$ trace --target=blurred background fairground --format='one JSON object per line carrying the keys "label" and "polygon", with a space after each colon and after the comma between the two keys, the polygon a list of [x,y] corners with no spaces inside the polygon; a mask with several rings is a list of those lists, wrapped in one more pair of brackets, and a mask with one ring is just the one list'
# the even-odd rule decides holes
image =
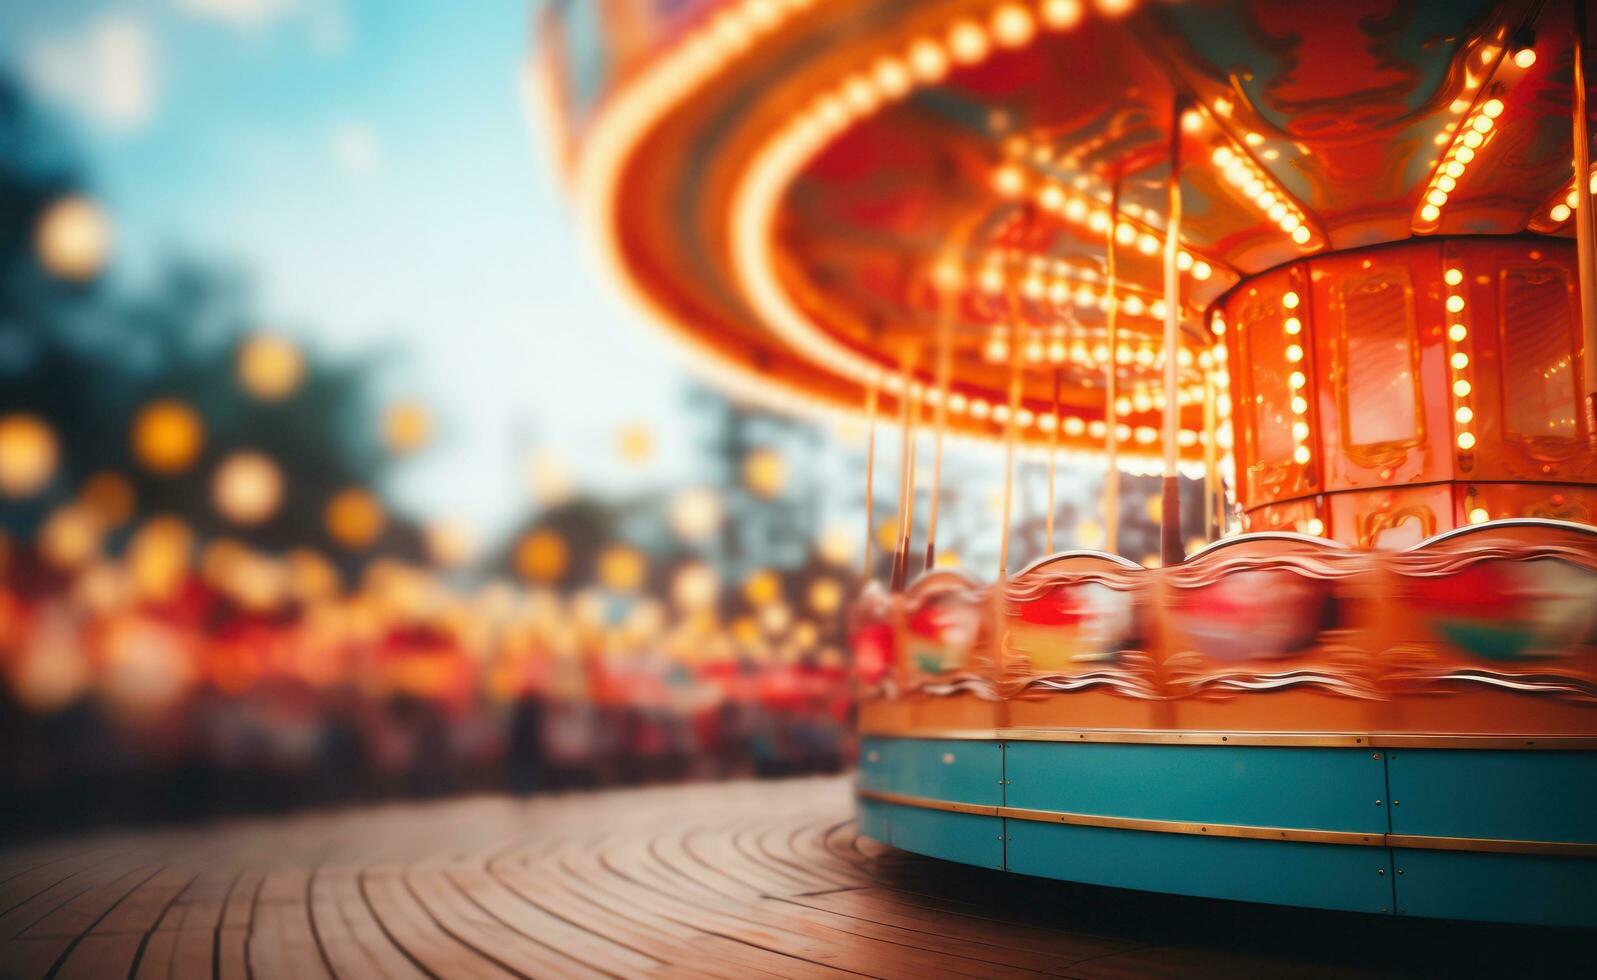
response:
{"label": "blurred background fairground", "polygon": [[[867,518],[864,460],[870,435],[860,423],[782,418],[726,399],[692,376],[586,263],[524,74],[539,31],[538,5],[522,0],[22,0],[0,6],[0,835],[103,822],[128,823],[398,796],[835,771],[850,765],[852,696],[845,623],[871,535],[873,574],[885,576],[895,533],[900,447],[892,419],[877,431],[875,498]],[[997,565],[1000,468],[995,451],[951,444],[944,470],[938,561],[987,578]],[[1056,497],[1061,546],[1100,545],[1099,472],[1063,468]],[[1017,472],[1012,568],[1042,554],[1046,465],[1025,459]],[[1157,481],[1130,478],[1121,496],[1120,552],[1143,561],[1157,551]]]}

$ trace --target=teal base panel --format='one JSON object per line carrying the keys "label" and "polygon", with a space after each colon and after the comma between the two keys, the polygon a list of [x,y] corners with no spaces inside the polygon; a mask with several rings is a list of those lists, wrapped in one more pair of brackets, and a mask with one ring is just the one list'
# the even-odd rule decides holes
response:
{"label": "teal base panel", "polygon": [[1404,749],[1394,749],[1386,754],[1392,804],[1390,816],[1392,833],[1412,835],[1597,843],[1597,752]]}
{"label": "teal base panel", "polygon": [[1008,870],[1018,873],[1114,887],[1262,903],[1388,914],[1393,903],[1392,873],[1388,848],[1156,833],[1008,819]]}
{"label": "teal base panel", "polygon": [[1175,746],[1151,744],[1012,742],[1006,747],[1007,806],[1120,817],[1373,833],[1387,832],[1386,778],[1381,751],[1365,749],[1234,746]]}
{"label": "teal base panel", "polygon": [[868,837],[910,852],[960,863],[998,869],[1004,868],[1003,819],[994,817],[934,810],[863,800],[860,804],[862,832]]}
{"label": "teal base panel", "polygon": [[1442,918],[1597,928],[1597,860],[1554,856],[1409,849],[1392,849],[1398,914]]}
{"label": "teal base panel", "polygon": [[1098,742],[999,741],[868,737],[862,740],[859,786],[863,790],[943,801],[1118,818],[1462,839],[1450,849],[1368,846],[1141,831],[966,814],[866,800],[861,802],[861,828],[865,835],[913,853],[1032,875],[1123,888],[1284,905],[1438,918],[1597,927],[1597,857],[1477,850],[1471,841],[1523,841],[1597,844],[1597,751],[1188,745]]}
{"label": "teal base panel", "polygon": [[1000,805],[1003,801],[1004,746],[994,741],[878,738],[866,737],[861,743],[858,782],[860,788],[943,800],[986,805]]}

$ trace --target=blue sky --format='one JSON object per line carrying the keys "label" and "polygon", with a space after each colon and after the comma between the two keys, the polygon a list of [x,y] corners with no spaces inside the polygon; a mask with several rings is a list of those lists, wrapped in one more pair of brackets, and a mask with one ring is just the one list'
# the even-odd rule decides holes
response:
{"label": "blue sky", "polygon": [[[37,97],[72,124],[116,233],[115,274],[135,281],[175,253],[234,263],[252,273],[268,325],[335,354],[390,347],[401,355],[380,381],[385,393],[422,398],[435,408],[443,432],[432,451],[398,467],[388,491],[418,516],[468,518],[486,531],[502,526],[526,509],[525,458],[511,447],[526,432],[581,480],[609,491],[682,480],[689,453],[680,417],[683,375],[662,342],[636,325],[583,259],[572,218],[536,127],[529,126],[516,79],[532,41],[532,0],[122,0],[17,0],[0,6],[0,59]],[[647,419],[658,447],[650,465],[629,468],[613,452],[619,428]]]}

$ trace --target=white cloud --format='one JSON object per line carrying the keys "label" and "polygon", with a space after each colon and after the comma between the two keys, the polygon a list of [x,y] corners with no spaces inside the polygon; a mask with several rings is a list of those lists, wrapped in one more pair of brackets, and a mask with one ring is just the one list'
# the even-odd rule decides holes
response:
{"label": "white cloud", "polygon": [[303,27],[309,47],[318,55],[329,56],[342,52],[349,42],[349,24],[342,0],[171,0],[178,10],[192,17],[218,22],[245,33],[261,32],[288,21]]}
{"label": "white cloud", "polygon": [[217,20],[237,28],[248,29],[261,27],[274,21],[299,5],[298,0],[174,0],[176,7],[184,12],[199,17]]}
{"label": "white cloud", "polygon": [[334,134],[332,144],[334,159],[345,172],[355,175],[365,175],[375,171],[381,162],[381,146],[375,134],[368,125],[357,123],[351,123],[340,127]]}
{"label": "white cloud", "polygon": [[142,127],[153,116],[157,99],[159,54],[146,22],[126,15],[103,15],[92,20],[79,33],[34,42],[23,54],[23,71],[26,81],[41,97],[65,106],[97,124],[113,130],[130,131]]}

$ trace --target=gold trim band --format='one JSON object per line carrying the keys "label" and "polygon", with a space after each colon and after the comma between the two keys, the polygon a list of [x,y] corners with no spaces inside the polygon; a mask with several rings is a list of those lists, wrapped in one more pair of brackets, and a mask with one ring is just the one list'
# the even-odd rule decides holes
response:
{"label": "gold trim band", "polygon": [[971,804],[861,788],[856,789],[857,798],[898,805],[959,813],[1056,824],[1187,835],[1395,848],[1546,855],[1597,858],[1597,843],[1514,840],[1369,833],[1209,823],[1156,819],[1119,817],[993,805]]}
{"label": "gold trim band", "polygon": [[1597,751],[1597,736],[1364,733],[1318,733],[1032,728],[942,729],[893,730],[866,726],[861,732],[862,736],[915,739],[1154,744],[1380,748],[1489,749]]}

